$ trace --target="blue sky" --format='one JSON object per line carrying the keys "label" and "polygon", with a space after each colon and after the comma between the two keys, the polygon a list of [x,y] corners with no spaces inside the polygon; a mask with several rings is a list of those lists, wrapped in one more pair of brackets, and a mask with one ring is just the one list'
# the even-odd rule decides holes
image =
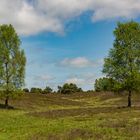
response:
{"label": "blue sky", "polygon": [[[44,87],[48,85],[56,89],[57,85],[61,85],[66,82],[73,82],[84,88],[85,90],[89,89],[93,89],[94,85],[94,80],[99,77],[102,77],[102,71],[101,73],[104,57],[108,55],[108,50],[112,47],[113,39],[113,35],[112,30],[113,32],[116,22],[110,21],[112,22],[104,22],[92,23],[89,19],[86,21],[81,17],[80,21],[82,23],[80,26],[78,22],[76,22],[74,27],[73,27],[64,34],[66,35],[58,35],[50,33],[42,33],[38,35],[30,37],[22,37],[22,48],[24,48],[26,53],[27,59],[26,84],[29,87],[35,86],[40,87]],[[74,23],[69,23],[68,27],[69,26]],[[78,63],[74,63],[77,59]],[[73,62],[71,65],[71,60]],[[85,62],[84,64],[84,60],[86,60]],[[79,57],[79,62],[78,60]]]}
{"label": "blue sky", "polygon": [[113,33],[118,21],[128,21],[133,19],[139,22],[140,8],[140,0],[128,0],[124,1],[118,0],[119,1],[113,0],[97,0],[72,0],[68,1],[64,0],[41,0],[13,0],[13,4],[10,4],[10,0],[1,0],[0,11],[0,17],[1,15],[0,23],[3,24],[13,24],[13,25],[20,36],[22,43],[21,47],[25,50],[26,55],[27,59],[26,72],[26,76],[25,83],[27,88],[35,87],[39,87],[43,88],[46,86],[50,86],[54,89],[57,89],[57,86],[69,82],[76,83],[80,88],[81,86],[84,90],[93,89],[94,87],[94,83],[95,79],[103,76],[102,72],[103,60],[108,54],[109,49],[113,46],[113,42],[114,38]]}

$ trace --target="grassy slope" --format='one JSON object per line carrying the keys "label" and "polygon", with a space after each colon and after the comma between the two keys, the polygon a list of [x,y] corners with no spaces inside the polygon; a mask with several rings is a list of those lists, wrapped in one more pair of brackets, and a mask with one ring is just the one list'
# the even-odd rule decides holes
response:
{"label": "grassy slope", "polygon": [[64,96],[60,95],[37,95],[35,94],[25,95],[19,100],[14,100],[9,103],[16,108],[13,110],[8,110],[0,109],[0,140],[47,140],[47,139],[52,140],[88,140],[140,140],[140,106],[140,95],[133,95],[133,104],[136,106],[131,109],[121,107],[127,104],[127,96],[120,96],[109,93],[93,94],[86,94],[68,95]]}

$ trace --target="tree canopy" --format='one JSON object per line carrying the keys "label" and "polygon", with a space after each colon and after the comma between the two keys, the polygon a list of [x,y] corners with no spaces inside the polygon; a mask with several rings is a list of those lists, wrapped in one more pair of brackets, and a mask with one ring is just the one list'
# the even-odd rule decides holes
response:
{"label": "tree canopy", "polygon": [[53,91],[53,89],[51,87],[47,86],[46,87],[42,92],[44,94],[52,93]]}
{"label": "tree canopy", "polygon": [[16,32],[13,26],[11,25],[0,25],[0,87],[2,93],[5,98],[5,105],[8,106],[8,101],[9,97],[13,96],[16,92],[16,90],[19,90],[24,85],[25,69],[26,60],[24,52],[20,47],[21,42],[19,37]]}
{"label": "tree canopy", "polygon": [[97,79],[95,81],[95,86],[94,84],[95,91],[99,92],[104,91],[114,91],[115,89],[115,85],[116,81],[111,78],[108,78],[105,77]]}
{"label": "tree canopy", "polygon": [[109,55],[105,60],[103,71],[103,73],[107,74],[107,77],[111,78],[115,80],[120,84],[118,87],[118,89],[122,88],[125,90],[129,91],[128,101],[128,105],[130,108],[131,104],[131,92],[135,90],[138,90],[140,82],[140,27],[139,23],[138,23],[131,21],[132,22],[123,23],[119,23],[114,32],[115,39],[114,43],[114,47],[110,50]]}
{"label": "tree canopy", "polygon": [[65,83],[62,87],[60,86],[58,86],[58,93],[67,94],[79,92],[82,92],[82,89],[77,87],[77,85],[72,83],[68,84],[69,83]]}
{"label": "tree canopy", "polygon": [[30,91],[32,93],[42,93],[42,89],[40,88],[32,87]]}

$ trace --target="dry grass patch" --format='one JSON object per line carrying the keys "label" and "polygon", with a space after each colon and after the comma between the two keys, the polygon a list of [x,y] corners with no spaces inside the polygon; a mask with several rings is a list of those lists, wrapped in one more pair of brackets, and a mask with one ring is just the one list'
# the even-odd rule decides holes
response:
{"label": "dry grass patch", "polygon": [[[113,107],[98,107],[94,108],[81,108],[71,109],[51,110],[44,112],[37,112],[29,113],[27,114],[33,116],[38,117],[42,117],[50,119],[54,119],[66,117],[84,116],[86,117],[87,116],[93,116],[97,114],[106,114],[107,116],[107,113],[120,113],[126,111],[126,113],[129,112],[129,109],[124,107],[125,108]],[[132,109],[134,110],[138,110],[140,109],[139,107],[135,107],[135,108]]]}

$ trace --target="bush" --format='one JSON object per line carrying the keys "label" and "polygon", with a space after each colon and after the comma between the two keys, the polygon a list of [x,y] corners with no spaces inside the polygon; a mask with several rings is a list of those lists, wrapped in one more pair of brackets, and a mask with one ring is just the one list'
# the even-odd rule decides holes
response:
{"label": "bush", "polygon": [[113,79],[109,78],[108,78],[102,77],[104,78],[96,79],[94,87],[95,87],[95,91],[97,92],[106,91],[114,91],[114,89],[115,81]]}
{"label": "bush", "polygon": [[24,92],[29,93],[29,89],[28,88],[24,88],[23,91]]}
{"label": "bush", "polygon": [[46,94],[51,93],[54,91],[49,87],[47,86],[42,92],[42,94]]}
{"label": "bush", "polygon": [[62,86],[58,86],[58,93],[67,94],[79,92],[82,92],[82,89],[77,87],[77,85],[72,83],[69,84],[67,83],[65,84],[61,87]]}
{"label": "bush", "polygon": [[31,88],[30,92],[33,93],[42,93],[42,89],[40,88],[33,88],[35,87]]}

